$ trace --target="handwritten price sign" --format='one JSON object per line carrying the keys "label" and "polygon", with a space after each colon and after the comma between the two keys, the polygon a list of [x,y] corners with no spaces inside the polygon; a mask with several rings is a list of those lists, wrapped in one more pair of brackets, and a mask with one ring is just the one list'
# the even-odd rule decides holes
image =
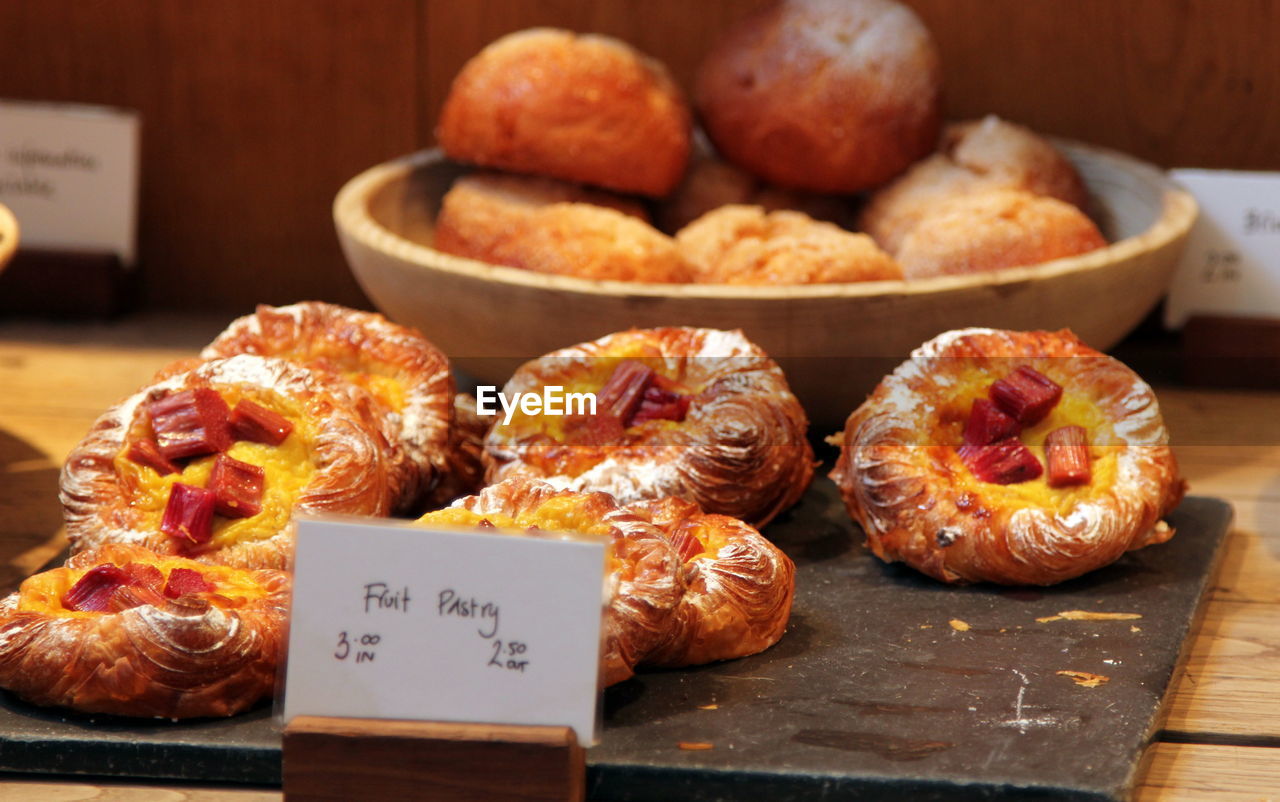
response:
{"label": "handwritten price sign", "polygon": [[604,554],[604,542],[598,538],[549,539],[419,528],[399,522],[325,517],[299,521],[284,716],[310,715],[573,726],[580,740],[589,744],[596,736]]}

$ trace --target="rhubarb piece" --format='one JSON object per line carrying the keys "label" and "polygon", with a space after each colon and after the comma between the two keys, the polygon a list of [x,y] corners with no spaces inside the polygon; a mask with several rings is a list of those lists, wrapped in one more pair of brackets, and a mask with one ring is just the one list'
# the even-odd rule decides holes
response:
{"label": "rhubarb piece", "polygon": [[629,424],[634,425],[650,420],[669,420],[678,422],[683,421],[687,413],[690,401],[689,397],[659,387],[655,385],[647,388],[641,401]]}
{"label": "rhubarb piece", "polygon": [[128,459],[138,464],[150,467],[161,476],[180,472],[181,468],[161,453],[155,441],[150,438],[143,438],[132,441],[126,453]]}
{"label": "rhubarb piece", "polygon": [[1062,387],[1042,374],[1027,366],[1022,366],[1004,378],[993,383],[989,389],[989,395],[992,401],[1024,427],[1033,425],[1043,419],[1058,402],[1062,394]]}
{"label": "rhubarb piece", "polygon": [[686,528],[682,528],[670,537],[670,544],[679,555],[682,562],[686,562],[705,551],[705,547],[699,539]]}
{"label": "rhubarb piece", "polygon": [[564,442],[573,445],[598,446],[616,443],[625,435],[625,427],[617,417],[605,414],[595,415],[575,415],[564,418]]}
{"label": "rhubarb piece", "polygon": [[145,605],[162,605],[165,601],[158,592],[141,585],[126,584],[115,588],[109,595],[106,612],[121,612],[128,609]]}
{"label": "rhubarb piece", "polygon": [[163,573],[156,566],[145,563],[129,562],[122,567],[128,585],[140,587],[159,593],[163,586],[165,581]]}
{"label": "rhubarb piece", "polygon": [[642,401],[646,390],[653,381],[655,373],[651,368],[635,360],[625,360],[619,363],[605,384],[597,394],[597,414],[616,417],[624,427],[629,426],[632,418]]}
{"label": "rhubarb piece", "polygon": [[240,399],[230,413],[230,425],[232,433],[236,439],[262,443],[274,446],[280,445],[294,429],[293,425],[288,419],[274,411],[246,399]]}
{"label": "rhubarb piece", "polygon": [[1091,469],[1086,430],[1080,426],[1064,426],[1048,434],[1045,441],[1046,459],[1048,473],[1047,481],[1050,486],[1055,488],[1089,483],[1091,479]]}
{"label": "rhubarb piece", "polygon": [[215,495],[213,491],[181,483],[173,483],[159,529],[170,536],[188,541],[193,544],[200,544],[212,539],[212,520],[215,508]]}
{"label": "rhubarb piece", "polygon": [[221,453],[215,460],[206,488],[214,493],[215,501],[215,511],[220,515],[230,518],[252,517],[260,512],[266,471],[261,467],[238,460]]}
{"label": "rhubarb piece", "polygon": [[160,453],[170,461],[224,451],[232,442],[229,425],[229,411],[225,402],[217,392],[210,388],[198,388],[174,393],[147,403],[146,410],[150,419]]}
{"label": "rhubarb piece", "polygon": [[188,594],[213,592],[216,588],[205,579],[203,575],[197,570],[179,567],[171,570],[168,579],[163,588],[163,595],[170,599],[175,599]]}
{"label": "rhubarb piece", "polygon": [[957,449],[958,455],[975,477],[983,481],[1004,485],[1019,483],[1037,478],[1044,472],[1039,461],[1026,445],[1016,438],[1011,437],[989,445],[966,444]]}
{"label": "rhubarb piece", "polygon": [[112,593],[117,589],[124,586],[128,580],[126,573],[119,567],[113,564],[108,563],[96,566],[85,573],[67,592],[62,599],[63,605],[67,610],[93,612],[106,612],[110,610]]}
{"label": "rhubarb piece", "polygon": [[1020,428],[1018,422],[988,399],[979,398],[974,400],[963,436],[963,443],[970,445],[987,445],[1019,434]]}

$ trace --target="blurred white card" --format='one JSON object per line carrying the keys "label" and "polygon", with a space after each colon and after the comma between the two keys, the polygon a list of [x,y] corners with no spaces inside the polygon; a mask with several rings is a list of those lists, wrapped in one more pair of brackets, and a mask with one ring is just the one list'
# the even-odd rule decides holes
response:
{"label": "blurred white card", "polygon": [[1180,328],[1191,315],[1280,318],[1280,173],[1192,169],[1178,169],[1169,174],[1193,193],[1201,209],[1174,278],[1165,308],[1165,324],[1171,328]]}
{"label": "blurred white card", "polygon": [[597,737],[605,540],[598,537],[541,538],[424,528],[384,519],[307,518],[298,521],[284,719],[307,715],[574,727],[580,743],[591,744]]}
{"label": "blurred white card", "polygon": [[135,258],[139,148],[139,118],[133,111],[86,105],[0,101],[0,201],[11,209],[20,224],[23,248],[58,249],[112,252],[118,254],[123,265],[131,266]]}

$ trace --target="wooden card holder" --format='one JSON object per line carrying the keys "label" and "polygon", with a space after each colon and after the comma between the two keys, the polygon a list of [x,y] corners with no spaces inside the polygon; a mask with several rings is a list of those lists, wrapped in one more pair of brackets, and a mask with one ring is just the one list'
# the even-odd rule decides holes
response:
{"label": "wooden card holder", "polygon": [[283,786],[285,802],[308,802],[312,800],[367,800],[418,799],[448,802],[529,802],[536,800],[581,802],[585,794],[585,752],[569,727],[499,725],[297,716],[285,727],[283,739]]}

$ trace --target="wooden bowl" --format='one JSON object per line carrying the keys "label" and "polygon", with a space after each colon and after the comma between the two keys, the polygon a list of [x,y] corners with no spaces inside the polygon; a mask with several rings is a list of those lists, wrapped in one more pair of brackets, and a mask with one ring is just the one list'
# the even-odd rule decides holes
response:
{"label": "wooden bowl", "polygon": [[780,362],[816,427],[836,429],[878,381],[916,346],[945,330],[976,325],[1015,329],[1072,329],[1093,347],[1108,349],[1135,327],[1163,296],[1198,208],[1191,196],[1153,167],[1122,154],[1070,142],[1059,142],[1089,187],[1094,215],[1111,246],[1076,257],[978,275],[920,280],[772,287],[652,284],[588,280],[491,265],[438,252],[431,247],[435,213],[451,182],[469,169],[445,160],[438,150],[424,151],[374,167],[351,179],[336,196],[333,212],[340,240],[356,279],[375,304],[392,319],[417,327],[445,351],[459,368],[481,383],[502,385],[519,363],[550,351],[630,327],[683,325],[742,330]]}
{"label": "wooden bowl", "polygon": [[6,266],[15,253],[19,243],[19,231],[17,222],[9,209],[4,205],[0,203],[0,272]]}

